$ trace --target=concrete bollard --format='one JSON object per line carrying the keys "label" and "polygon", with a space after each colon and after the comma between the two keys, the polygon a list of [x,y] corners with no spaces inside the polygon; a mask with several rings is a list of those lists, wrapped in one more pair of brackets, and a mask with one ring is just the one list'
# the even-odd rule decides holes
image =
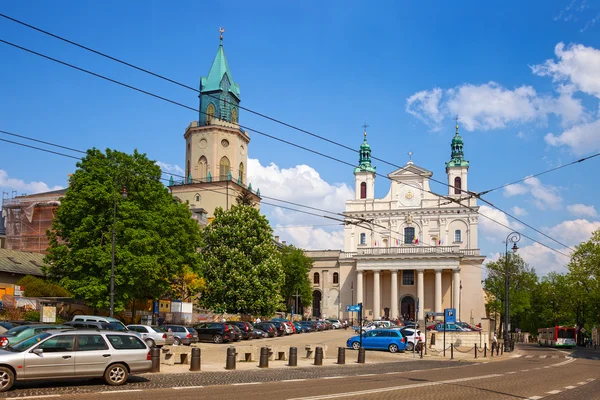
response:
{"label": "concrete bollard", "polygon": [[200,371],[201,369],[201,349],[196,347],[192,347],[191,352],[190,371]]}
{"label": "concrete bollard", "polygon": [[152,373],[156,373],[160,372],[160,351],[162,351],[158,348],[154,347],[150,350],[150,354],[152,363],[151,371]]}
{"label": "concrete bollard", "polygon": [[360,363],[364,364],[365,362],[366,355],[365,350],[362,346],[358,351],[358,363]]}
{"label": "concrete bollard", "polygon": [[323,361],[323,348],[319,346],[317,346],[315,350],[315,352],[314,365],[318,365],[318,366],[322,365]]}
{"label": "concrete bollard", "polygon": [[450,346],[451,355],[451,359],[453,359],[453,354],[454,350],[453,352],[454,348],[453,343],[451,343]]}
{"label": "concrete bollard", "polygon": [[260,351],[259,368],[268,368],[269,364],[269,348],[265,347],[262,347]]}
{"label": "concrete bollard", "polygon": [[232,346],[231,346],[227,348],[226,362],[226,366],[225,369],[228,370],[235,370],[236,368],[236,357],[237,353],[236,352],[236,348]]}
{"label": "concrete bollard", "polygon": [[292,366],[293,367],[297,366],[297,348],[295,347],[290,347],[289,353],[289,357],[288,366]]}
{"label": "concrete bollard", "polygon": [[474,347],[474,358],[477,359],[477,344],[475,344]]}
{"label": "concrete bollard", "polygon": [[487,356],[487,343],[485,343],[484,346],[484,358],[488,357]]}
{"label": "concrete bollard", "polygon": [[436,343],[436,333],[432,333],[431,335],[431,339],[430,342],[431,346],[434,346]]}
{"label": "concrete bollard", "polygon": [[341,365],[345,364],[345,348],[343,347],[339,347],[338,350],[337,364]]}

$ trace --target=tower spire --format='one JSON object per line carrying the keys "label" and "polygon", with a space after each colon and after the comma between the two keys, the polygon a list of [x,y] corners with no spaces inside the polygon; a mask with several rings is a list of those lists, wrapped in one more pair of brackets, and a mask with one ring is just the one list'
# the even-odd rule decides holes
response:
{"label": "tower spire", "polygon": [[458,166],[456,167],[464,166],[468,167],[470,162],[464,159],[464,153],[463,149],[464,143],[462,138],[459,134],[459,127],[458,123],[459,117],[457,116],[455,117],[456,123],[455,130],[455,135],[451,142],[451,160],[445,164],[447,167]]}
{"label": "tower spire", "polygon": [[366,123],[362,126],[364,130],[364,137],[363,142],[360,147],[359,154],[359,165],[355,168],[354,172],[375,172],[376,167],[372,166],[371,161],[371,150],[370,146],[367,141],[367,130],[368,125]]}

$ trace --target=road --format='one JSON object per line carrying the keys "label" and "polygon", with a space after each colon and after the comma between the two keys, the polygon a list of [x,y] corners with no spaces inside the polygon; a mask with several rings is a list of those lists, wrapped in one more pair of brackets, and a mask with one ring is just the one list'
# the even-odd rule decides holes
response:
{"label": "road", "polygon": [[520,345],[516,354],[506,360],[487,362],[462,362],[420,360],[391,363],[308,368],[174,374],[148,374],[132,378],[128,385],[115,388],[104,386],[101,382],[93,381],[59,384],[27,384],[1,396],[7,398],[35,398],[79,399],[85,395],[85,399],[119,400],[176,399],[180,400],[226,398],[241,398],[248,400],[271,398],[302,400],[347,399],[351,400],[366,399],[373,400],[407,398],[430,399],[547,399],[600,399],[600,351],[580,349],[572,351],[561,351],[530,345]]}

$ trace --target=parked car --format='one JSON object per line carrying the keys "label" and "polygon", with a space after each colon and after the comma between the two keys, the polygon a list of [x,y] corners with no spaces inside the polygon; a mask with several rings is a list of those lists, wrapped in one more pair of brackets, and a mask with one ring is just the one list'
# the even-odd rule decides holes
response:
{"label": "parked car", "polygon": [[138,336],[128,333],[105,331],[96,332],[80,330],[50,330],[38,334],[23,341],[0,351],[0,392],[9,391],[16,381],[70,379],[93,378],[103,378],[107,384],[116,386],[125,384],[130,373],[141,373],[150,371],[152,364],[149,348]]}
{"label": "parked car", "polygon": [[438,323],[440,324],[436,324],[434,330],[439,331],[437,332],[450,331],[457,331],[461,332],[466,331],[470,331],[467,329],[465,329],[456,324],[452,323],[447,323],[446,322],[445,327],[443,323]]}
{"label": "parked car", "polygon": [[109,323],[113,323],[115,327],[119,326],[123,329],[112,329],[117,330],[125,331],[127,330],[124,324],[119,320],[115,318],[89,315],[76,315],[73,317],[73,321],[99,322]]}
{"label": "parked car", "polygon": [[240,328],[234,324],[228,323],[227,324],[229,327],[233,332],[232,336],[231,334],[232,341],[241,341],[242,337],[242,332]]}
{"label": "parked car", "polygon": [[161,347],[165,345],[173,345],[175,340],[173,332],[168,332],[163,328],[158,326],[136,325],[127,325],[127,328],[131,331],[139,333],[141,337],[146,343],[150,347]]}
{"label": "parked car", "polygon": [[461,327],[461,328],[466,329],[470,331],[480,331],[483,329],[479,327],[471,325],[465,322],[458,322],[455,324]]}
{"label": "parked car", "polygon": [[338,319],[328,319],[327,321],[331,323],[334,329],[339,329],[343,328],[343,323]]}
{"label": "parked car", "polygon": [[276,332],[277,336],[282,336],[286,334],[287,332],[286,326],[284,322],[276,321],[265,321],[265,323],[269,323],[273,324],[276,329]]}
{"label": "parked car", "polygon": [[229,324],[222,323],[218,322],[205,322],[195,325],[194,328],[198,334],[198,339],[201,341],[211,341],[214,343],[225,343],[231,340],[232,329],[231,329]]}
{"label": "parked car", "polygon": [[5,347],[9,345],[14,345],[38,334],[49,330],[62,329],[74,329],[71,327],[62,325],[50,324],[38,324],[36,325],[23,325],[15,327],[9,330],[3,334],[0,338],[0,347]]}
{"label": "parked car", "polygon": [[272,321],[279,322],[283,322],[285,327],[285,330],[286,334],[291,334],[296,333],[295,330],[294,325],[289,320],[282,318],[273,318]]}
{"label": "parked car", "polygon": [[[374,349],[387,350],[394,354],[399,351],[403,352],[406,348],[406,340],[398,330],[394,329],[377,329],[364,333],[362,339],[362,347],[366,349]],[[347,341],[347,347],[357,350],[360,348],[360,336],[352,336]]]}
{"label": "parked car", "polygon": [[253,324],[255,330],[258,329],[262,330],[268,334],[268,337],[273,337],[278,334],[277,333],[277,329],[275,325],[271,323],[265,322],[259,322],[261,323],[257,323]]}
{"label": "parked car", "polygon": [[9,330],[13,328],[16,325],[11,324],[10,322],[4,321],[0,321],[0,333],[4,333]]}
{"label": "parked car", "polygon": [[189,328],[182,325],[164,325],[163,328],[168,332],[172,332],[174,335],[174,345],[189,345],[198,342],[198,334],[193,328]]}
{"label": "parked car", "polygon": [[240,329],[241,333],[242,339],[247,340],[251,339],[254,337],[253,330],[254,330],[253,326],[249,322],[239,321],[233,321],[228,323],[235,325]]}
{"label": "parked car", "polygon": [[76,329],[93,329],[108,330],[126,332],[130,330],[126,328],[124,330],[122,324],[102,322],[82,321],[70,321],[62,324],[63,326],[67,326],[72,327]]}
{"label": "parked car", "polygon": [[399,331],[403,336],[406,340],[406,350],[409,351],[413,351],[414,349],[415,342],[419,340],[416,334],[416,330],[413,328],[403,327],[399,327],[397,328],[392,328]]}
{"label": "parked car", "polygon": [[261,329],[255,328],[253,330],[254,337],[255,339],[268,338],[269,336],[269,334]]}
{"label": "parked car", "polygon": [[300,321],[301,324],[304,325],[308,326],[310,328],[310,332],[315,332],[319,330],[318,327],[317,323],[314,321]]}

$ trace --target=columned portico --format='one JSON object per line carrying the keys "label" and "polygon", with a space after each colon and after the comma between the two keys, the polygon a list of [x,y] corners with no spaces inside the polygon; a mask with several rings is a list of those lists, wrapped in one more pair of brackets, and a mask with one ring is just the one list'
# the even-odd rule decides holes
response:
{"label": "columned portico", "polygon": [[395,319],[398,315],[398,302],[399,301],[398,294],[398,270],[392,270],[391,281],[391,313],[390,317]]}
{"label": "columned portico", "polygon": [[360,271],[357,271],[357,286],[356,284],[357,290],[357,304],[362,303],[363,303],[363,271],[358,270]]}
{"label": "columned portico", "polygon": [[424,298],[424,270],[420,268],[417,272],[417,296],[419,303],[418,316],[417,314],[418,321],[423,320],[424,316],[425,303]]}
{"label": "columned portico", "polygon": [[434,288],[435,292],[434,291],[435,297],[435,302],[434,311],[437,313],[443,312],[442,307],[442,270],[440,269],[436,269],[435,272],[435,284]]}
{"label": "columned portico", "polygon": [[380,281],[380,270],[374,270],[374,277],[373,284],[374,288],[373,293],[373,319],[378,321],[381,317],[381,304]]}
{"label": "columned portico", "polygon": [[456,320],[460,322],[460,288],[461,284],[460,273],[460,268],[458,268],[453,270],[453,306],[455,309]]}

